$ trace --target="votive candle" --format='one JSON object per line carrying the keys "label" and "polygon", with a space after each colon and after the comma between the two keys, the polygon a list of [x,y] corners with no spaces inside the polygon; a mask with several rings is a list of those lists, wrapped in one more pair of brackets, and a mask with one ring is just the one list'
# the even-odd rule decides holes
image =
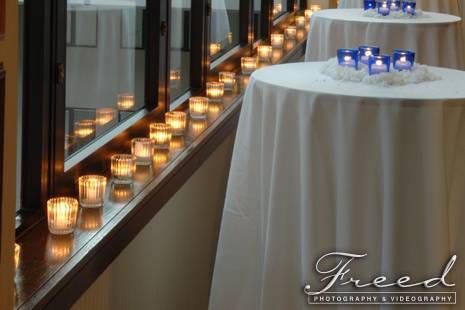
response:
{"label": "votive candle", "polygon": [[107,182],[107,178],[103,176],[97,175],[87,175],[79,177],[78,181],[79,185],[79,200],[82,207],[87,208],[94,208],[103,206],[104,200],[105,191]]}
{"label": "votive candle", "polygon": [[151,124],[150,125],[150,139],[152,139],[154,147],[158,149],[165,148],[169,148],[170,141],[172,136],[171,127],[169,124],[163,123],[153,123]]}
{"label": "votive candle", "polygon": [[84,138],[88,136],[92,135],[95,133],[96,125],[94,120],[83,120],[75,122],[74,130],[75,136],[79,137],[80,138]]}
{"label": "votive candle", "polygon": [[241,65],[242,73],[246,75],[250,74],[257,69],[257,58],[255,57],[242,57],[241,60]]}
{"label": "votive candle", "polygon": [[284,34],[276,33],[272,34],[271,35],[271,44],[273,48],[281,49],[283,48],[284,40]]}
{"label": "votive candle", "polygon": [[150,165],[153,151],[153,143],[152,139],[148,138],[133,138],[131,141],[131,151],[133,156],[135,156],[136,165]]}
{"label": "votive candle", "polygon": [[185,112],[181,111],[172,111],[165,113],[165,120],[166,124],[170,125],[171,129],[172,135],[177,136],[179,136],[184,135],[187,123],[187,116]]}
{"label": "votive candle", "polygon": [[314,12],[317,12],[321,10],[321,5],[317,4],[313,4],[315,5],[311,5],[310,9]]}
{"label": "votive candle", "polygon": [[219,72],[219,81],[223,83],[224,85],[224,90],[230,91],[234,89],[236,82],[236,74],[233,72],[225,71],[221,71],[223,72]]}
{"label": "votive candle", "polygon": [[393,11],[399,11],[401,8],[401,1],[399,0],[390,0],[390,10]]}
{"label": "votive candle", "polygon": [[119,184],[131,184],[133,181],[133,175],[136,169],[135,156],[128,154],[116,154],[111,156],[111,173],[113,178],[113,182]]}
{"label": "votive candle", "polygon": [[57,235],[64,235],[73,233],[75,229],[77,220],[78,208],[78,202],[76,199],[69,197],[55,197],[57,198],[52,198],[47,201],[47,212],[48,226],[50,233]]}
{"label": "votive candle", "polygon": [[364,0],[364,10],[371,10],[376,8],[376,0]]}
{"label": "votive candle", "polygon": [[99,108],[97,109],[96,110],[96,120],[95,120],[97,125],[102,126],[110,122],[117,117],[117,110],[112,108]]}
{"label": "votive candle", "polygon": [[224,94],[224,83],[222,82],[207,82],[206,85],[206,94],[210,101],[221,101]]}
{"label": "votive candle", "polygon": [[219,51],[220,53],[221,48],[221,44],[219,43],[210,43],[210,55],[212,56],[218,53]]}
{"label": "votive candle", "polygon": [[369,71],[369,75],[373,75],[382,73],[389,72],[390,68],[390,56],[388,55],[373,55],[369,57],[368,67]]}
{"label": "votive candle", "polygon": [[354,68],[356,69],[358,66],[358,58],[359,50],[357,49],[338,49],[337,54],[338,62],[340,66]]}
{"label": "votive candle", "polygon": [[189,110],[191,118],[197,119],[200,118],[206,118],[208,109],[209,99],[206,97],[190,97],[189,100]]}
{"label": "votive candle", "polygon": [[359,62],[365,65],[368,65],[368,60],[369,56],[374,55],[378,55],[380,52],[380,48],[376,46],[360,46],[359,49]]}
{"label": "votive candle", "polygon": [[258,57],[260,61],[266,61],[266,62],[270,61],[272,53],[272,46],[270,45],[261,45],[257,47],[257,51]]}
{"label": "votive candle", "polygon": [[285,28],[284,32],[287,39],[295,39],[297,31],[297,30],[296,26],[290,25]]}
{"label": "votive candle", "polygon": [[295,19],[295,23],[297,28],[305,28],[305,16],[296,16]]}
{"label": "votive candle", "polygon": [[385,16],[389,15],[390,13],[390,7],[388,2],[386,1],[381,1],[377,3],[378,10],[378,14]]}
{"label": "votive candle", "polygon": [[395,50],[393,54],[393,63],[394,69],[398,70],[399,71],[410,70],[413,68],[415,56],[415,53],[411,51]]}
{"label": "votive candle", "polygon": [[408,15],[410,15],[412,16],[416,14],[416,1],[411,1],[413,0],[407,1],[409,0],[402,2],[402,4],[403,12]]}
{"label": "votive candle", "polygon": [[121,110],[125,111],[133,109],[135,105],[135,101],[134,94],[128,93],[118,94],[118,99],[117,106],[119,110]]}

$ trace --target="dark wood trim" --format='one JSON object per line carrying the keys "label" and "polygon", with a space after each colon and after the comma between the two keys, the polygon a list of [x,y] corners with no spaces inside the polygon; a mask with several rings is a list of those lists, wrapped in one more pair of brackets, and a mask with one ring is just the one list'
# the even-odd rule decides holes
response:
{"label": "dark wood trim", "polygon": [[[0,134],[0,189],[2,189],[0,193],[0,235],[1,237],[2,225],[2,220],[3,198],[3,176],[4,178],[3,169],[4,147],[4,121],[5,99],[6,94],[5,89],[5,82],[6,74],[2,63],[0,63],[0,132],[3,134]],[[2,257],[0,248],[0,258]]]}
{"label": "dark wood trim", "polygon": [[271,0],[262,0],[261,3],[261,14],[262,12],[261,21],[261,37],[264,38],[269,38],[271,33],[271,31],[273,24],[273,1]]}
{"label": "dark wood trim", "polygon": [[167,21],[166,0],[161,1],[147,1],[147,6],[146,11],[148,15],[145,23],[147,27],[144,38],[146,49],[146,82],[145,86],[146,98],[146,107],[150,110],[154,110],[160,105],[165,105],[167,93],[166,85],[168,81],[166,69],[164,70],[167,66],[167,52],[168,36],[161,32],[162,23]]}
{"label": "dark wood trim", "polygon": [[207,31],[207,0],[198,0],[191,8],[191,63],[190,78],[192,91],[197,93],[202,92],[206,78],[206,72],[208,65],[208,59],[207,40],[208,36]]}
{"label": "dark wood trim", "polygon": [[252,0],[240,0],[240,20],[239,22],[240,26],[239,33],[240,45],[243,46],[250,44],[249,39],[249,34],[253,32],[253,5]]}
{"label": "dark wood trim", "polygon": [[0,0],[0,41],[4,39],[5,35],[5,19],[6,15],[5,10],[6,12],[5,0]]}

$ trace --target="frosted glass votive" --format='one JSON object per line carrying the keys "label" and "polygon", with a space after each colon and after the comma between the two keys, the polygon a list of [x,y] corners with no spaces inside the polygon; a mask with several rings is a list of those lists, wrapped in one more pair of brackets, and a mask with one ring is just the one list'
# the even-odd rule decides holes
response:
{"label": "frosted glass votive", "polygon": [[219,81],[223,83],[224,85],[224,90],[226,90],[230,91],[234,89],[236,82],[236,74],[233,72],[228,72],[224,71],[219,73]]}
{"label": "frosted glass votive", "polygon": [[98,108],[100,109],[96,109],[96,120],[95,120],[97,125],[102,126],[110,122],[116,118],[117,114],[117,110],[112,108]]}
{"label": "frosted glass votive", "polygon": [[190,97],[189,100],[189,110],[191,118],[197,119],[202,118],[206,118],[207,116],[209,100],[207,97]]}
{"label": "frosted glass votive", "polygon": [[184,135],[186,129],[187,123],[187,116],[185,112],[181,111],[172,111],[165,113],[165,120],[166,124],[170,125],[172,134],[174,136],[180,136]]}
{"label": "frosted glass votive", "polygon": [[119,184],[131,184],[133,181],[133,175],[135,171],[136,167],[135,160],[135,156],[127,154],[116,154],[111,156],[111,173],[113,178],[113,182]]}
{"label": "frosted glass votive", "polygon": [[261,45],[257,47],[257,52],[259,60],[262,61],[269,62],[271,58],[272,52],[272,46],[270,45]]}
{"label": "frosted glass votive", "polygon": [[150,125],[150,139],[152,139],[154,147],[159,149],[162,148],[169,148],[170,141],[172,137],[171,127],[169,124],[163,123],[153,123],[151,124]]}
{"label": "frosted glass votive", "polygon": [[83,120],[75,122],[74,130],[75,136],[79,137],[80,138],[84,138],[92,135],[95,133],[96,125],[94,120]]}
{"label": "frosted glass votive", "polygon": [[248,75],[252,73],[256,70],[257,66],[257,58],[255,57],[242,57],[241,60],[241,66],[242,72],[244,75]]}
{"label": "frosted glass votive", "polygon": [[305,28],[306,23],[305,18],[305,16],[296,16],[295,19],[295,23],[297,28]]}
{"label": "frosted glass votive", "polygon": [[129,93],[126,93],[118,95],[118,99],[117,106],[119,110],[123,110],[124,111],[133,109],[135,105],[135,101],[134,94]]}
{"label": "frosted glass votive", "polygon": [[290,25],[292,26],[287,26],[284,31],[285,35],[287,39],[294,39],[296,38],[297,30],[296,26]]}
{"label": "frosted glass votive", "polygon": [[206,94],[210,101],[215,102],[221,101],[224,94],[224,83],[220,82],[207,82],[206,85]]}
{"label": "frosted glass votive", "polygon": [[133,156],[135,157],[136,165],[150,165],[153,151],[153,143],[152,139],[148,138],[135,138],[131,140],[131,151]]}
{"label": "frosted glass votive", "polygon": [[272,34],[271,35],[271,44],[273,48],[281,49],[283,48],[284,40],[284,34],[276,33]]}
{"label": "frosted glass votive", "polygon": [[107,178],[103,176],[97,175],[87,175],[79,177],[78,181],[79,185],[79,200],[82,207],[87,208],[94,208],[103,206],[104,200],[105,191],[107,182]]}
{"label": "frosted glass votive", "polygon": [[73,233],[75,229],[77,220],[78,208],[78,200],[70,197],[55,197],[57,198],[52,198],[47,201],[47,212],[48,228],[51,233],[57,235],[64,235]]}

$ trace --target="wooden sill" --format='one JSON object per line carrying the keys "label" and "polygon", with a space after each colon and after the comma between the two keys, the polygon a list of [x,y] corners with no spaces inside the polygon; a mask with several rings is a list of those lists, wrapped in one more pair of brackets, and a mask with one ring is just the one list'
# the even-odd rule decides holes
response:
{"label": "wooden sill", "polygon": [[[21,235],[17,241],[21,246],[20,264],[16,274],[16,309],[66,309],[72,306],[75,302],[156,214],[163,206],[214,151],[228,135],[234,133],[237,127],[242,101],[242,93],[225,99],[225,109],[204,131],[182,150],[176,153],[170,153],[170,162],[158,170],[153,178],[150,174],[145,180],[135,182],[132,197],[125,201],[119,201],[115,191],[107,191],[110,196],[103,208],[95,210],[81,210],[78,221],[78,230],[70,237],[53,237],[48,232],[46,220],[40,222]],[[306,42],[306,37],[292,48],[278,63],[284,63],[297,60],[304,54]]]}

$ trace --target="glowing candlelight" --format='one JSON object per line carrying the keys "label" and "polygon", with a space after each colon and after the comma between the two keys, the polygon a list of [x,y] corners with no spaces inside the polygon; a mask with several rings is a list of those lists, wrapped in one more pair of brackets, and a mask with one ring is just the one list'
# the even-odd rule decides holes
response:
{"label": "glowing candlelight", "polygon": [[78,178],[79,188],[79,200],[82,207],[87,208],[91,208],[103,206],[105,190],[107,181],[106,177],[97,175],[85,175]]}
{"label": "glowing candlelight", "polygon": [[292,26],[287,26],[284,31],[287,39],[295,39],[297,31],[297,30],[296,26],[294,26],[290,25]]}
{"label": "glowing candlelight", "polygon": [[271,58],[272,63],[276,63],[282,58],[283,54],[284,54],[282,49],[274,49],[272,53],[272,60]]}
{"label": "glowing candlelight", "polygon": [[296,27],[299,28],[305,28],[305,16],[296,16],[295,19]]}
{"label": "glowing candlelight", "polygon": [[185,112],[179,111],[172,111],[165,113],[165,121],[171,128],[172,135],[177,136],[185,135],[184,134],[187,123],[187,116]]}
{"label": "glowing candlelight", "polygon": [[168,162],[169,158],[169,152],[168,150],[158,149],[160,150],[155,150],[152,160],[154,168],[158,169],[165,165]]}
{"label": "glowing candlelight", "polygon": [[68,150],[72,148],[76,143],[76,137],[72,135],[65,135],[65,139],[64,146],[65,150]]}
{"label": "glowing candlelight", "polygon": [[257,53],[260,61],[266,61],[266,62],[270,61],[272,53],[272,46],[270,45],[261,45],[257,47]]}
{"label": "glowing candlelight", "polygon": [[232,32],[228,32],[227,37],[228,43],[231,44],[233,43],[233,34]]}
{"label": "glowing candlelight", "polygon": [[74,131],[75,135],[80,138],[84,138],[86,137],[94,134],[96,129],[94,120],[83,120],[75,122]]}
{"label": "glowing candlelight", "polygon": [[169,125],[165,123],[154,123],[150,124],[150,139],[152,139],[155,148],[169,148],[170,141],[172,136],[171,129],[170,125]]}
{"label": "glowing candlelight", "polygon": [[248,35],[248,40],[249,44],[252,44],[254,42],[255,36],[254,38],[254,34],[253,32],[249,32]]}
{"label": "glowing candlelight", "polygon": [[317,4],[313,5],[312,4],[310,8],[313,12],[317,12],[321,10],[321,5]]}
{"label": "glowing candlelight", "polygon": [[50,234],[47,239],[47,255],[50,260],[54,262],[60,262],[69,257],[71,254],[73,247],[73,235],[54,235]]}
{"label": "glowing candlelight", "polygon": [[135,171],[136,167],[135,160],[135,156],[127,154],[116,154],[111,156],[111,173],[113,177],[113,182],[119,184],[131,184],[133,181],[133,175]]}
{"label": "glowing candlelight", "polygon": [[309,22],[313,14],[313,11],[310,9],[306,9],[304,12],[305,18],[307,22]]}
{"label": "glowing candlelight", "polygon": [[190,97],[189,100],[189,110],[191,118],[206,118],[208,109],[209,99],[206,97]]}
{"label": "glowing candlelight", "polygon": [[246,75],[253,73],[253,71],[255,71],[257,67],[257,58],[255,57],[242,57],[241,60],[241,64],[242,72],[245,76]]}
{"label": "glowing candlelight", "polygon": [[134,94],[129,93],[126,93],[118,95],[118,99],[117,106],[119,110],[124,110],[122,111],[131,110],[135,105],[135,101]]}
{"label": "glowing candlelight", "polygon": [[224,109],[224,105],[220,103],[210,103],[208,109],[208,119],[211,121],[215,120],[221,113]]}
{"label": "glowing candlelight", "polygon": [[224,85],[224,90],[226,90],[230,91],[234,89],[236,82],[236,74],[233,72],[226,72],[224,71],[219,73],[219,81],[223,83]]}
{"label": "glowing candlelight", "polygon": [[55,198],[52,198],[47,201],[47,210],[48,226],[50,233],[58,235],[62,235],[69,234],[73,233],[76,226],[77,217],[78,209],[78,202],[76,199],[69,197],[59,197]]}
{"label": "glowing candlelight", "polygon": [[299,29],[297,30],[296,39],[300,41],[301,40],[305,38],[306,36],[306,31],[303,29]]}
{"label": "glowing candlelight", "polygon": [[180,150],[184,147],[185,143],[184,138],[183,136],[176,136],[174,137],[173,137],[170,143],[170,150],[174,152],[176,152]]}
{"label": "glowing candlelight", "polygon": [[224,83],[220,82],[207,82],[206,85],[206,94],[210,101],[221,101],[224,94]]}
{"label": "glowing candlelight", "polygon": [[96,109],[96,120],[95,120],[97,125],[102,126],[110,122],[117,117],[117,110],[112,108],[98,108],[100,109]]}
{"label": "glowing candlelight", "polygon": [[210,43],[210,55],[212,56],[216,54],[221,51],[221,44],[219,43]]}
{"label": "glowing candlelight", "polygon": [[181,70],[179,69],[173,69],[171,70],[170,71],[170,81],[177,81],[181,80]]}
{"label": "glowing candlelight", "polygon": [[278,13],[282,12],[282,5],[281,3],[276,3],[274,6],[275,11],[276,9],[276,13]]}
{"label": "glowing candlelight", "polygon": [[19,261],[21,249],[21,246],[19,244],[15,243],[14,262],[15,260],[15,269],[16,271],[19,265]]}
{"label": "glowing candlelight", "polygon": [[118,184],[112,183],[111,187],[110,196],[111,200],[114,202],[120,203],[128,201],[133,195],[134,193],[134,189],[132,184]]}
{"label": "glowing candlelight", "polygon": [[136,163],[136,165],[150,165],[151,161],[151,157],[153,152],[153,143],[152,139],[148,138],[134,138],[131,142],[131,149],[132,153],[135,157]]}
{"label": "glowing candlelight", "polygon": [[207,120],[205,119],[192,119],[189,123],[189,136],[192,140],[198,137],[208,126]]}
{"label": "glowing candlelight", "polygon": [[273,48],[277,48],[279,49],[283,48],[284,40],[284,34],[276,33],[272,34],[271,35],[271,44]]}

